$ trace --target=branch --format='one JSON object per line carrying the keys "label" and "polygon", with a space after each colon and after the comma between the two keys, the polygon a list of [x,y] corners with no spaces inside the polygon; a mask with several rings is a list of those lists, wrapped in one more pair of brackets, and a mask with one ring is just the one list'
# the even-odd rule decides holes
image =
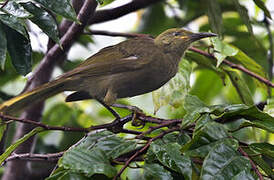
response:
{"label": "branch", "polygon": [[126,161],[124,166],[122,167],[118,173],[113,179],[113,180],[117,180],[123,172],[135,158],[148,149],[152,142],[156,140],[161,138],[167,134],[175,131],[180,130],[180,128],[178,127],[174,127],[176,128],[172,128],[167,130],[163,132],[157,136],[153,138],[150,139],[145,146],[138,151],[133,155]]}
{"label": "branch", "polygon": [[84,33],[84,34],[93,35],[100,35],[107,36],[118,37],[116,36],[129,38],[144,37],[151,37],[151,35],[147,34],[132,33],[128,33],[114,32],[107,31],[97,30],[86,30],[89,31]]}
{"label": "branch", "polygon": [[157,3],[162,1],[164,0],[134,0],[124,5],[120,6],[116,8],[109,9],[98,11],[95,13],[93,17],[89,20],[88,24],[102,23],[103,22],[116,19],[130,13],[146,7],[152,4]]}
{"label": "branch", "polygon": [[258,169],[256,165],[251,159],[252,158],[249,158],[249,155],[240,147],[239,146],[238,150],[243,156],[247,157],[250,161],[252,167],[255,171],[255,172],[258,176],[260,180],[264,180],[263,176],[262,175]]}
{"label": "branch", "polygon": [[[271,87],[274,87],[274,84],[270,81],[247,69],[240,65],[236,64],[233,63],[225,59],[224,61],[223,59],[223,63],[227,65],[232,68],[237,69],[243,72],[265,84]],[[211,59],[215,59],[216,58],[212,55],[199,49],[192,47],[188,49],[194,52],[198,53]]]}
{"label": "branch", "polygon": [[15,153],[6,159],[2,165],[4,165],[6,162],[14,160],[18,160],[31,161],[56,161],[65,153],[63,152],[57,152],[59,153],[42,154],[22,153],[24,154],[15,154]]}

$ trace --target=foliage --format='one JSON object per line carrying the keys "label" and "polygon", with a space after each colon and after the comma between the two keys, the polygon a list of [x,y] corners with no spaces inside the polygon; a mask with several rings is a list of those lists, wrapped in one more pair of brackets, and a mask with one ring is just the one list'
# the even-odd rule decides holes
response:
{"label": "foliage", "polygon": [[[76,179],[109,179],[121,177],[121,179],[226,179],[262,179],[263,175],[267,179],[273,179],[274,141],[273,95],[271,82],[273,65],[273,24],[271,11],[264,0],[234,0],[230,1],[220,0],[195,0],[167,0],[148,4],[145,10],[140,11],[139,22],[137,30],[140,33],[147,33],[155,36],[166,29],[174,27],[191,27],[193,23],[201,31],[218,33],[219,37],[197,43],[183,57],[176,76],[160,89],[131,101],[123,100],[123,104],[140,105],[141,110],[131,106],[127,110],[115,108],[122,118],[118,121],[114,121],[110,113],[99,105],[94,100],[65,104],[61,96],[48,100],[41,122],[5,116],[0,113],[1,122],[0,131],[0,138],[13,136],[16,131],[12,128],[5,128],[16,120],[36,127],[21,138],[13,142],[7,137],[9,146],[0,155],[1,164],[11,160],[41,160],[50,167],[45,178],[49,180]],[[1,2],[0,7],[0,99],[4,101],[14,94],[11,87],[22,82],[20,75],[26,75],[31,72],[34,64],[40,64],[40,60],[48,53],[35,52],[32,48],[29,34],[33,32],[28,23],[35,23],[50,39],[50,43],[61,46],[61,36],[58,29],[65,20],[81,25],[69,0],[44,0],[22,1],[10,0]],[[37,138],[34,154],[12,154],[15,150],[36,134]],[[86,31],[75,39],[77,43],[86,48],[92,43],[96,46],[96,42]],[[69,71],[81,62],[76,60],[58,64],[62,71]],[[104,13],[102,8],[111,8],[112,0],[96,0],[100,5],[96,11],[99,15]],[[154,111],[150,114],[146,104],[147,100],[154,105]],[[253,4],[257,13],[253,13],[245,4]],[[134,8],[141,7],[141,1],[132,1]],[[30,161],[33,168],[38,162]],[[48,168],[39,168],[42,173]],[[264,20],[257,14],[264,14]],[[117,13],[117,19],[123,13]],[[54,165],[56,168],[51,167],[53,158]]]}

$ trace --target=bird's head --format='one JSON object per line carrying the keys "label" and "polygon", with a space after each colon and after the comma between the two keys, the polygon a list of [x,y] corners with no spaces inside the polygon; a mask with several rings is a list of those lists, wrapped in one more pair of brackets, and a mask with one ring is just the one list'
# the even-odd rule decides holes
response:
{"label": "bird's head", "polygon": [[188,31],[184,29],[176,28],[172,28],[174,29],[169,29],[165,31],[156,37],[154,41],[155,41],[155,44],[163,48],[167,52],[173,52],[178,53],[179,56],[183,55],[187,48],[189,48],[191,44],[192,43],[203,38],[217,36],[216,34],[212,33],[195,33]]}

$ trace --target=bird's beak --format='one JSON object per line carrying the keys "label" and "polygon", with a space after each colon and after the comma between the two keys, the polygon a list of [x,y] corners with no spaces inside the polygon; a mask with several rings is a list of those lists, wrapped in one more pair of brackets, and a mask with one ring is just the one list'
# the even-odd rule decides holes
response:
{"label": "bird's beak", "polygon": [[201,32],[203,33],[194,33],[188,36],[191,40],[195,41],[203,38],[209,37],[213,37],[217,36],[217,34],[205,32]]}

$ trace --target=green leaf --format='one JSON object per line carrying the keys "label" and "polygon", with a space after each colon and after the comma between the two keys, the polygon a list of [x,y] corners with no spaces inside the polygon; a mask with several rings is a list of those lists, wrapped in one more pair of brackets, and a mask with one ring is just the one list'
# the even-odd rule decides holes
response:
{"label": "green leaf", "polygon": [[243,65],[244,67],[257,74],[265,78],[266,78],[266,74],[263,67],[259,65],[256,61],[251,58],[246,54],[238,48],[234,46],[232,47],[238,50],[238,52],[235,56],[231,57],[231,59],[236,61]]}
{"label": "green leaf", "polygon": [[212,179],[219,179],[230,180],[233,178],[237,177],[242,171],[246,171],[250,173],[251,167],[249,160],[244,157],[240,156],[233,148],[225,144],[218,144],[211,150],[205,159],[203,163],[203,165],[201,173],[201,180]]}
{"label": "green leaf", "polygon": [[104,174],[109,177],[111,177],[115,176],[116,172],[116,171],[115,167],[111,166],[110,162],[107,157],[107,156],[102,150],[98,149],[91,151],[87,149],[77,147],[72,149],[71,149],[64,153],[63,157],[59,160],[58,165],[63,168],[72,170],[75,172],[84,173],[89,177],[95,174]]}
{"label": "green leaf", "polygon": [[1,122],[0,129],[0,142],[2,139],[4,134],[7,127],[7,126],[5,123],[4,125],[2,119],[0,119],[0,124]]}
{"label": "green leaf", "polygon": [[232,106],[228,106],[225,111],[225,112],[221,118],[221,119],[225,121],[228,119],[239,118],[239,117],[244,118],[247,120],[243,122],[239,128],[251,126],[260,128],[268,131],[272,133],[274,132],[274,118],[269,115],[268,114],[261,111],[255,106],[250,106],[250,107],[242,105],[236,105]]}
{"label": "green leaf", "polygon": [[[250,91],[246,83],[245,82],[237,72],[233,70],[226,70],[225,72],[227,73],[230,79],[238,94],[242,102],[247,105],[252,105],[254,104],[252,96]],[[228,69],[227,67],[226,69]]]}
{"label": "green leaf", "polygon": [[33,130],[26,134],[21,138],[17,140],[5,150],[5,151],[0,157],[0,164],[2,164],[9,155],[21,144],[27,140],[31,137],[35,135],[40,132],[44,131],[44,129],[40,127],[38,127],[34,129]]}
{"label": "green leaf", "polygon": [[253,29],[251,23],[251,22],[248,15],[248,11],[244,6],[240,5],[239,0],[233,0],[233,2],[240,16],[247,28],[249,32],[252,36],[254,36]]}
{"label": "green leaf", "polygon": [[242,171],[232,178],[232,180],[255,180],[257,179],[253,177],[250,171],[249,171],[246,170]]}
{"label": "green leaf", "polygon": [[254,144],[250,144],[249,147],[255,151],[259,152],[260,153],[270,157],[274,159],[274,145],[267,143],[252,143]]}
{"label": "green leaf", "polygon": [[[274,173],[272,168],[263,160],[261,156],[257,155],[256,151],[254,151],[249,147],[243,147],[243,150],[248,154],[250,159],[257,165],[270,177],[274,178]],[[273,161],[272,159],[271,163]]]}
{"label": "green leaf", "polygon": [[108,131],[104,131],[88,136],[78,147],[91,149],[89,150],[93,152],[93,149],[99,149],[103,151],[109,159],[114,159],[120,156],[121,155],[131,151],[134,150],[137,144],[135,141],[130,140],[126,140]]}
{"label": "green leaf", "polygon": [[223,139],[229,137],[229,135],[227,131],[224,126],[224,125],[217,123],[213,121],[210,121],[204,124],[201,128],[197,128],[194,132],[193,134],[193,138],[188,142],[182,146],[181,151],[181,152],[185,152],[188,150],[192,150],[204,145],[207,145],[213,142],[215,142],[221,139]]}
{"label": "green leaf", "polygon": [[147,180],[169,180],[173,179],[170,172],[167,170],[163,168],[164,167],[158,164],[150,164],[146,163],[143,167],[144,171],[144,178]]}
{"label": "green leaf", "polygon": [[12,0],[13,1],[8,1],[8,2],[4,7],[3,9],[2,7],[2,11],[7,12],[5,13],[10,14],[16,17],[21,18],[29,18],[33,15],[27,11],[19,4]]}
{"label": "green leaf", "polygon": [[208,6],[207,14],[209,19],[209,23],[213,32],[219,34],[217,35],[222,36],[223,32],[222,16],[222,12],[220,8],[220,6],[217,0],[207,0],[207,8]]}
{"label": "green leaf", "polygon": [[186,151],[184,154],[188,156],[193,157],[205,158],[208,154],[216,145],[221,144],[226,144],[236,150],[238,149],[238,142],[236,140],[229,138],[225,138],[205,145],[198,146],[200,147],[194,148],[190,147],[190,150]]}
{"label": "green leaf", "polygon": [[87,177],[82,174],[73,172],[74,171],[68,170],[60,170],[60,171],[51,175],[49,175],[51,176],[45,179],[48,180],[88,180],[91,179]]}
{"label": "green leaf", "polygon": [[192,68],[190,64],[186,60],[182,60],[179,65],[179,69],[178,72],[175,77],[174,77],[166,84],[157,90],[152,92],[153,101],[154,105],[154,113],[155,113],[163,106],[168,104],[176,108],[180,107],[182,104],[186,95],[189,90],[190,86],[190,76]]}
{"label": "green leaf", "polygon": [[197,97],[189,94],[187,95],[186,95],[184,103],[184,108],[187,112],[185,116],[184,117],[184,121],[182,121],[182,128],[184,128],[190,124],[194,122],[200,117],[200,113],[209,112],[210,112],[210,109]]}
{"label": "green leaf", "polygon": [[59,43],[59,36],[57,24],[54,18],[46,11],[38,7],[34,4],[30,2],[26,2],[28,3],[21,3],[22,6],[28,11],[34,15],[34,17],[31,17],[30,20],[34,23],[39,27],[40,27],[43,32],[45,33],[52,39],[57,43]]}
{"label": "green leaf", "polygon": [[213,54],[217,60],[217,67],[219,67],[219,66],[222,62],[227,56],[234,56],[238,53],[238,49],[237,49],[222,41],[218,38],[217,37],[213,37],[211,38],[210,39],[211,43],[213,44],[214,50]]}
{"label": "green leaf", "polygon": [[76,14],[72,6],[71,5],[69,0],[53,0],[55,1],[49,0],[34,0],[39,3],[49,10],[61,15],[62,16],[71,20],[76,21],[74,22],[79,22],[76,16]]}
{"label": "green leaf", "polygon": [[270,12],[269,11],[262,0],[253,0],[256,5],[263,11],[265,15],[271,19],[272,19],[271,16]]}
{"label": "green leaf", "polygon": [[29,37],[25,27],[25,25],[22,20],[14,16],[5,14],[0,14],[0,21],[4,24],[8,26],[12,29],[13,29],[24,36],[27,39],[29,39]]}
{"label": "green leaf", "polygon": [[2,70],[4,70],[4,68],[6,60],[7,46],[7,42],[6,35],[3,29],[3,26],[0,22],[0,40],[1,38],[0,45],[0,65]]}
{"label": "green leaf", "polygon": [[163,165],[183,175],[185,179],[191,179],[192,175],[192,171],[191,162],[190,158],[187,156],[183,156],[180,151],[181,146],[179,144],[175,143],[162,144],[152,143],[150,147],[151,151],[154,153],[157,158],[161,163]]}
{"label": "green leaf", "polygon": [[267,100],[267,104],[265,106],[263,111],[268,114],[272,116],[273,118],[274,116],[274,98],[269,99]]}
{"label": "green leaf", "polygon": [[100,7],[106,6],[107,5],[113,2],[114,1],[116,0],[97,0],[97,1],[100,5]]}
{"label": "green leaf", "polygon": [[28,74],[31,70],[32,63],[31,56],[32,48],[31,50],[31,45],[29,39],[24,36],[13,29],[10,28],[6,26],[4,29],[6,34],[8,44],[7,45],[8,51],[12,61],[12,63],[18,73],[24,75]]}

